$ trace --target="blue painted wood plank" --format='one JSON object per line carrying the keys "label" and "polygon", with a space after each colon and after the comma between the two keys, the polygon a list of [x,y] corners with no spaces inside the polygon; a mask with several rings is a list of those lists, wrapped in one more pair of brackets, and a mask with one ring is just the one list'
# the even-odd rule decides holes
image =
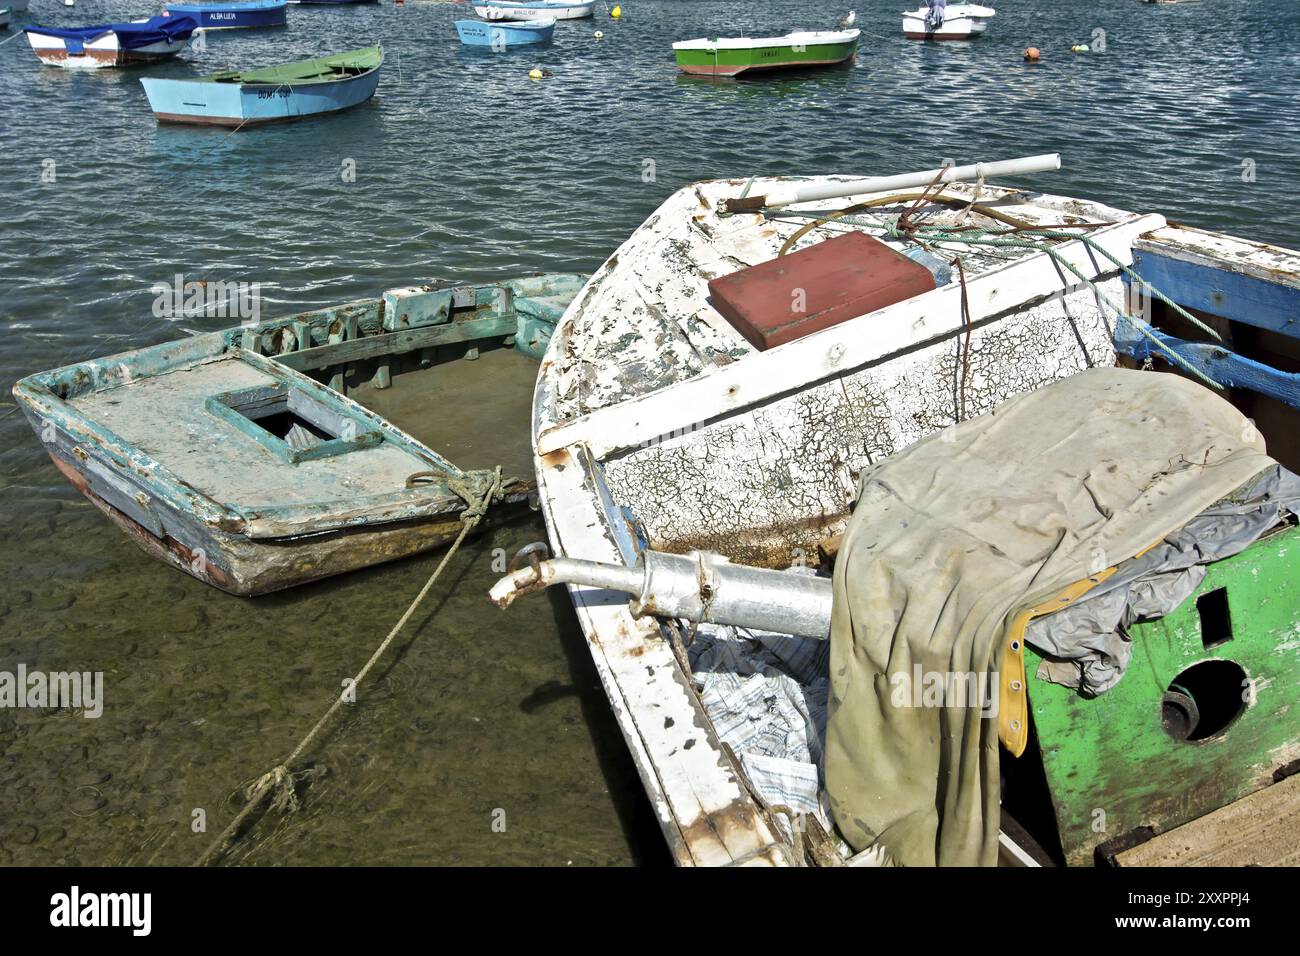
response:
{"label": "blue painted wood plank", "polygon": [[1300,288],[1233,271],[1225,266],[1216,267],[1178,259],[1147,250],[1134,250],[1134,270],[1147,282],[1181,306],[1272,331],[1300,339]]}
{"label": "blue painted wood plank", "polygon": [[[1248,389],[1277,399],[1295,408],[1300,408],[1300,374],[1285,372],[1237,354],[1218,344],[1191,342],[1155,330],[1154,334],[1159,341],[1216,382],[1226,387]],[[1161,352],[1128,319],[1122,318],[1117,325],[1115,340],[1117,351],[1140,362],[1150,358],[1161,358]]]}

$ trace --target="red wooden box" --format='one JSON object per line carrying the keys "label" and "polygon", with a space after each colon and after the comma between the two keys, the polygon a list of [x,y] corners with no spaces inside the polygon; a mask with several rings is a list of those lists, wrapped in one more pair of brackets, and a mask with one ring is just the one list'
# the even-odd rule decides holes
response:
{"label": "red wooden box", "polygon": [[757,349],[766,350],[936,288],[930,271],[876,239],[859,232],[849,232],[813,246],[710,281],[709,289],[713,306]]}

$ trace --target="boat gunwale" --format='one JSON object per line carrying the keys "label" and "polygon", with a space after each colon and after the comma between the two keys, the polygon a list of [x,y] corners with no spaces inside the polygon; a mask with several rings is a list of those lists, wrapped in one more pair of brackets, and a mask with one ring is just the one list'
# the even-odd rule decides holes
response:
{"label": "boat gunwale", "polygon": [[704,37],[672,42],[672,48],[676,51],[705,51],[720,50],[737,51],[767,49],[790,49],[798,42],[798,38],[819,38],[814,41],[802,44],[806,49],[828,46],[843,46],[860,41],[861,30],[855,28],[843,31],[796,31],[782,36],[764,37]]}

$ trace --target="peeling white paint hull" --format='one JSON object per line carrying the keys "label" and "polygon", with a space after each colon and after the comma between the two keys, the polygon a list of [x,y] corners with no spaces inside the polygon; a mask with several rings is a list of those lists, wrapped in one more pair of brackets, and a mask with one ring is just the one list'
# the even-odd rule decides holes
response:
{"label": "peeling white paint hull", "polygon": [[[964,403],[964,419],[1087,367],[1116,364],[1112,316],[1096,294],[1039,251],[1005,262],[986,258],[967,272],[966,294],[973,326],[964,326],[960,286],[948,285],[765,352],[757,352],[709,305],[707,280],[774,258],[802,220],[771,221],[754,214],[718,216],[721,201],[741,195],[745,180],[700,183],[674,193],[599,269],[565,312],[543,362],[534,402],[534,445],[539,494],[554,555],[600,562],[632,564],[642,536],[658,550],[711,549],[745,563],[787,568],[816,553],[817,542],[842,530],[861,469],[952,423]],[[673,623],[634,617],[622,595],[575,585],[569,592],[609,699],[676,860],[685,865],[794,862],[793,853],[739,776],[691,685]],[[1089,235],[1120,262],[1132,264],[1134,241],[1194,240],[1158,215],[1134,215],[1096,203],[981,186],[979,200],[1033,224],[1103,223]],[[1111,301],[1126,301],[1120,269],[1073,240],[1055,247]],[[781,180],[749,183],[750,196],[779,188]],[[955,184],[944,191],[974,199],[976,187]],[[867,197],[853,197],[833,204],[844,208]],[[796,248],[825,238],[817,231]]]}

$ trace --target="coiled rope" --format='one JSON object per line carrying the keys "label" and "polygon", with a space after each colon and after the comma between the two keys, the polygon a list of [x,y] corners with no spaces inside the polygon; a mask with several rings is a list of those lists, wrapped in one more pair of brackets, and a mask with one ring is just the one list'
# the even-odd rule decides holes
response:
{"label": "coiled rope", "polygon": [[[464,499],[468,507],[460,515],[462,529],[416,597],[360,670],[324,714],[284,760],[245,788],[246,805],[193,865],[203,867],[219,860],[235,841],[244,824],[269,797],[271,810],[294,813],[299,806],[296,788],[296,775],[292,768],[380,659],[428,594],[468,534],[478,525],[492,503],[502,495],[502,477],[500,465],[490,472],[466,472],[459,476],[438,474],[453,492]],[[407,480],[408,487],[415,478],[428,477],[432,473],[418,473]]]}

